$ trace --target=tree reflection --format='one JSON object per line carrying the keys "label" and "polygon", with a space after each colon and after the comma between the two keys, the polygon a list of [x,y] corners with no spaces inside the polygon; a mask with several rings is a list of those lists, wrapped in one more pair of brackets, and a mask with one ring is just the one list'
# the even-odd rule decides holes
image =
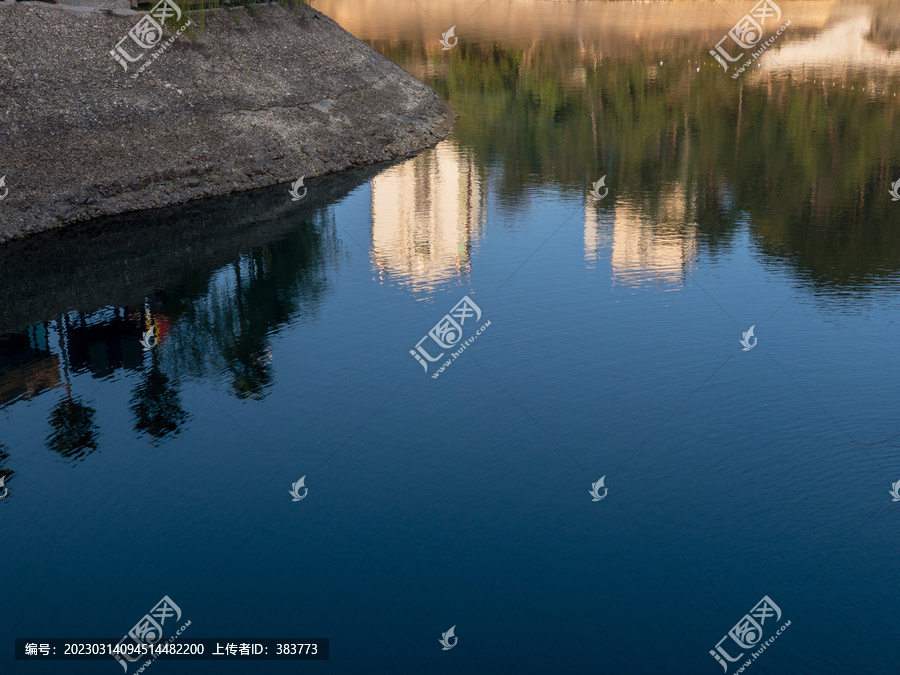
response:
{"label": "tree reflection", "polygon": [[170,286],[158,296],[159,306],[172,320],[174,325],[170,342],[163,348],[167,370],[178,378],[190,376],[206,379],[225,377],[223,383],[236,398],[260,400],[266,396],[274,381],[271,338],[295,317],[315,315],[330,284],[329,267],[335,263],[341,247],[333,222],[323,212],[316,212],[311,219],[279,239],[244,252],[228,264],[199,276],[196,270],[190,272],[186,279]]}
{"label": "tree reflection", "polygon": [[75,461],[83,459],[98,448],[97,437],[99,428],[95,423],[96,410],[86,404],[79,398],[73,397],[69,370],[68,351],[63,341],[68,324],[67,317],[61,316],[57,324],[61,351],[63,358],[63,367],[66,395],[51,411],[49,421],[52,431],[47,440],[48,447],[65,458]]}
{"label": "tree reflection", "polygon": [[[242,340],[237,342],[233,349],[228,350],[232,358],[228,358],[228,369],[232,375],[231,386],[233,391],[239,399],[252,398],[259,400],[263,398],[266,390],[271,384],[273,380],[272,373],[263,348],[256,344],[242,344]],[[230,355],[226,351],[226,357]]]}
{"label": "tree reflection", "polygon": [[85,404],[79,399],[73,399],[70,395],[54,407],[51,412],[49,422],[53,431],[47,440],[48,447],[67,459],[80,460],[98,448],[97,433],[99,429],[94,420],[96,414],[96,410]]}
{"label": "tree reflection", "polygon": [[151,365],[144,378],[136,387],[131,398],[131,410],[135,418],[134,429],[140,434],[147,434],[152,437],[154,444],[158,444],[168,437],[178,434],[184,421],[189,417],[183,409],[179,392],[173,381],[160,369],[158,349],[152,349],[151,354]]}
{"label": "tree reflection", "polygon": [[[511,210],[528,208],[533,189],[555,183],[573,191],[584,191],[603,174],[620,200],[639,205],[648,222],[658,218],[675,184],[689,197],[683,225],[697,225],[698,244],[710,255],[730,246],[748,222],[757,250],[792,267],[805,282],[867,293],[877,279],[900,271],[900,214],[887,197],[890,183],[900,177],[900,136],[894,132],[900,101],[889,93],[900,85],[897,70],[822,72],[808,76],[803,72],[754,73],[735,83],[711,62],[696,61],[707,52],[705,45],[692,40],[656,47],[647,45],[599,57],[599,45],[564,38],[539,40],[533,44],[469,43],[435,57],[442,67],[429,69],[424,79],[461,114],[452,137],[489,177],[499,203]],[[431,59],[440,46],[419,46],[401,42],[378,45],[388,57],[401,63]]]}
{"label": "tree reflection", "polygon": [[[181,388],[188,379],[223,388],[238,399],[263,399],[275,380],[272,337],[295,321],[315,318],[331,286],[331,273],[344,253],[330,205],[376,173],[374,169],[338,175],[324,182],[300,209],[287,203],[281,188],[183,207],[161,216],[155,212],[124,217],[123,230],[102,226],[42,242],[39,255],[28,249],[0,259],[0,296],[12,298],[8,290],[23,278],[37,278],[35,297],[22,302],[23,311],[0,317],[16,330],[0,338],[0,405],[29,398],[59,387],[62,395],[48,413],[45,446],[67,460],[78,461],[98,449],[102,432],[98,420],[115,419],[104,410],[118,403],[110,381],[129,382],[128,423],[133,433],[155,445],[173,438],[187,427],[192,400]],[[158,246],[135,245],[150,222],[158,239]],[[152,325],[159,342],[148,352],[142,349],[140,340]],[[88,383],[97,395],[88,399],[78,387]],[[61,265],[45,263],[59,258]],[[72,286],[71,277],[83,280]]]}

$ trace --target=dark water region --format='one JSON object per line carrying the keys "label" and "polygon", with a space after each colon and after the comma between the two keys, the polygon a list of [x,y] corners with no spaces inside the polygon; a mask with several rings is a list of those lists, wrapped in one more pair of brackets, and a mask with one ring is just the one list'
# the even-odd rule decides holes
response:
{"label": "dark water region", "polygon": [[[0,247],[0,495],[4,605],[0,636],[118,638],[166,594],[192,623],[184,637],[330,637],[331,660],[301,667],[336,673],[504,672],[734,673],[788,620],[792,622],[743,672],[880,673],[897,639],[896,506],[889,491],[900,478],[896,332],[900,315],[900,205],[889,192],[900,176],[898,23],[887,4],[783,3],[792,24],[754,70],[733,81],[707,53],[751,3],[560,3],[401,2],[388,13],[372,2],[315,2],[315,6],[436,89],[461,115],[449,139],[407,161],[310,181],[304,201],[292,202],[285,186],[97,223]],[[435,380],[410,353],[466,294],[480,308],[479,322],[462,324],[463,341],[488,320],[492,323]],[[122,673],[114,661],[18,663],[6,651],[0,673]],[[296,672],[298,665],[160,661],[151,667],[161,673]],[[448,51],[437,41],[452,24],[460,41]],[[294,503],[289,489],[302,476],[309,493]],[[438,640],[453,625],[459,642],[445,651]],[[740,660],[724,665],[710,654],[718,646]],[[590,187],[604,175],[608,194],[596,201]],[[757,609],[767,595],[780,617]],[[157,345],[146,351],[140,341],[150,329]],[[739,342],[752,325],[753,349]]]}
{"label": "dark water region", "polygon": [[[298,314],[314,316],[328,289],[328,268],[336,266],[343,248],[321,207],[348,192],[374,173],[370,168],[315,182],[315,194],[300,208],[284,200],[283,188],[262,190],[229,198],[110,220],[77,229],[15,242],[0,251],[4,295],[0,357],[4,373],[0,402],[3,406],[59,388],[66,393],[52,413],[51,426],[57,431],[47,445],[65,457],[80,459],[97,448],[96,411],[73,395],[71,377],[84,374],[101,382],[120,371],[139,376],[131,399],[135,431],[157,442],[178,431],[187,418],[175,382],[194,377],[225,387],[239,398],[262,398],[271,379],[269,338]],[[167,375],[161,368],[161,349],[145,350],[140,340],[151,328],[159,347],[165,346]]]}

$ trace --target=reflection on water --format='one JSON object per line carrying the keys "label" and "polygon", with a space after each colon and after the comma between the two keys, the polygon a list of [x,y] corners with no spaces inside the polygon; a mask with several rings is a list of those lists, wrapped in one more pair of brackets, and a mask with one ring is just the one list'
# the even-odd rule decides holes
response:
{"label": "reflection on water", "polygon": [[675,184],[664,190],[664,197],[651,215],[644,212],[644,205],[620,200],[610,207],[612,213],[608,214],[598,208],[602,202],[586,202],[585,235],[585,258],[592,268],[602,249],[610,249],[610,262],[614,282],[638,287],[651,282],[679,289],[683,286],[697,253],[697,230],[691,216],[686,189],[683,185]]}
{"label": "reflection on water", "polygon": [[[873,23],[872,17],[866,13],[843,20],[818,32],[815,36],[790,42],[778,48],[771,57],[761,64],[761,70],[779,72],[791,71],[797,74],[813,74],[834,80],[851,71],[863,72],[874,78],[870,82],[871,91],[883,85],[883,78],[897,72],[900,67],[900,51],[892,51],[872,41]],[[879,89],[876,93],[887,94],[886,89]]]}
{"label": "reflection on water", "polygon": [[[470,3],[425,2],[435,22],[427,21],[420,3],[400,3],[388,16],[369,0],[319,0],[315,5],[439,91],[461,115],[450,138],[433,150],[383,170],[371,180],[371,261],[381,280],[396,281],[427,297],[448,283],[469,280],[475,252],[488,235],[488,212],[495,209],[499,223],[525,214],[537,194],[562,211],[583,203],[584,264],[595,269],[607,264],[613,283],[682,289],[701,258],[730,248],[745,229],[756,254],[793,273],[798,283],[861,297],[895,285],[900,263],[900,214],[886,195],[891,182],[900,176],[900,136],[893,133],[899,109],[900,52],[895,51],[900,24],[884,6],[793,3],[783,9],[793,23],[756,70],[735,84],[706,53],[747,3],[725,3],[732,12],[710,11],[708,3],[667,4],[523,2],[514,13],[488,3],[469,24],[457,18],[473,9]],[[46,446],[68,459],[80,459],[99,447],[96,404],[80,383],[84,376],[102,381],[126,372],[134,381],[129,404],[133,431],[152,443],[164,442],[191,422],[191,406],[183,401],[182,386],[189,379],[206,381],[241,399],[264,399],[276,378],[270,338],[292,322],[317,315],[343,253],[328,205],[374,171],[313,192],[300,227],[279,190],[181,210],[177,217],[154,223],[156,247],[141,244],[147,215],[101,235],[67,236],[63,243],[6,246],[0,269],[0,408],[41,395],[59,397],[49,414]],[[443,51],[437,38],[455,22],[460,40],[454,50]],[[590,184],[604,174],[611,193],[599,202],[588,196]],[[160,346],[145,353],[138,340],[151,327]],[[75,247],[68,255],[43,256],[40,246]]]}
{"label": "reflection on water", "polygon": [[61,382],[59,358],[49,350],[49,334],[46,324],[29,327],[19,333],[11,333],[0,337],[0,372],[8,375],[0,379],[0,407],[18,399],[29,399],[41,393],[59,386]]}
{"label": "reflection on water", "polygon": [[142,307],[106,308],[93,313],[72,312],[17,333],[6,335],[0,343],[0,407],[31,398],[52,389],[61,389],[61,396],[50,412],[46,446],[68,460],[80,460],[97,449],[100,430],[96,423],[97,409],[77,392],[79,387],[72,382],[81,374],[104,380],[120,371],[130,371],[140,377],[135,387],[133,399],[134,429],[140,433],[148,433],[157,441],[177,431],[186,416],[181,407],[177,389],[160,368],[159,349],[152,351],[149,357],[144,355],[139,341],[144,325],[156,325],[160,332],[160,344],[166,343],[166,327],[170,321],[163,308],[144,312]]}
{"label": "reflection on water", "polygon": [[[406,68],[426,78],[461,115],[452,135],[435,149],[384,170],[371,181],[371,260],[382,280],[391,279],[427,296],[449,282],[469,279],[474,252],[486,235],[487,210],[495,208],[500,220],[517,217],[536,194],[562,195],[584,204],[584,262],[592,268],[607,260],[614,283],[682,288],[701,256],[731,247],[745,227],[758,254],[794,271],[798,282],[864,295],[891,282],[900,266],[900,216],[887,197],[888,185],[900,175],[896,88],[900,79],[900,51],[889,52],[899,26],[879,5],[828,6],[798,2],[784,8],[793,24],[761,68],[735,85],[705,53],[732,18],[694,3],[660,6],[595,3],[529,3],[530,11],[515,12],[508,31],[499,30],[505,12],[486,6],[475,23],[458,26],[459,46],[445,53],[415,2],[387,16],[361,0],[316,4]],[[156,238],[169,243],[152,252],[137,244],[141,234],[107,233],[100,248],[81,243],[83,253],[52,265],[7,248],[0,348],[0,406],[60,391],[48,422],[47,447],[72,460],[97,448],[97,410],[75,383],[83,374],[101,380],[125,371],[137,377],[129,402],[134,432],[156,444],[177,433],[191,420],[179,389],[188,378],[209,381],[240,398],[264,399],[275,377],[270,337],[296,318],[315,315],[329,287],[329,271],[338,265],[342,246],[324,203],[310,207],[304,227],[293,227],[274,192],[242,207],[252,215],[236,217],[233,203],[227,207],[228,226],[209,238],[195,225],[215,219],[202,208],[182,214],[194,228],[166,225]],[[611,190],[606,200],[594,201],[586,190],[602,174]],[[137,340],[152,327],[160,346],[145,353]],[[453,6],[429,3],[436,15],[456,16]],[[161,270],[167,282],[149,285],[146,270]],[[25,273],[36,282],[24,291],[13,282]]]}
{"label": "reflection on water", "polygon": [[6,446],[0,443],[0,505],[2,505],[2,501],[9,497],[10,485],[9,485],[14,473],[11,469],[8,469],[4,466],[9,457]]}
{"label": "reflection on water", "polygon": [[[682,284],[698,256],[731,247],[747,227],[756,253],[793,269],[799,282],[866,296],[900,267],[900,214],[889,205],[888,189],[900,174],[900,137],[893,132],[900,88],[900,52],[890,50],[900,31],[889,4],[842,5],[808,2],[784,5],[791,25],[753,71],[733,82],[707,52],[747,8],[746,3],[724,3],[725,11],[710,11],[707,3],[648,4],[522,2],[514,13],[488,3],[469,23],[459,23],[473,9],[466,3],[405,3],[387,18],[366,0],[319,0],[317,6],[435,88],[461,115],[450,138],[433,154],[390,171],[390,197],[373,190],[373,259],[380,270],[390,269],[416,288],[428,289],[468,270],[467,242],[482,210],[495,207],[501,220],[520,215],[535,195],[558,191],[584,202],[590,183],[605,174],[612,193],[604,203],[585,202],[584,256],[589,267],[608,247],[615,281],[638,284],[651,278]],[[460,41],[453,50],[443,51],[437,37],[455,22]]]}
{"label": "reflection on water", "polygon": [[169,335],[169,344],[161,350],[164,355],[163,365],[179,378],[187,377],[218,380],[237,397],[261,399],[272,382],[273,368],[270,350],[271,337],[290,321],[316,313],[329,286],[328,269],[336,265],[341,246],[326,213],[318,212],[311,216],[308,230],[293,230],[279,240],[253,249],[236,257],[231,263],[215,270],[206,278],[192,279],[193,289],[188,295],[170,291],[158,300],[164,309],[169,309],[175,319]]}
{"label": "reflection on water", "polygon": [[[99,423],[103,407],[111,403],[90,381],[108,382],[126,375],[131,383],[129,424],[136,436],[156,445],[181,432],[191,417],[190,405],[183,400],[183,384],[197,379],[240,398],[264,399],[274,379],[271,339],[292,322],[315,316],[329,288],[329,277],[343,251],[328,207],[331,203],[374,173],[370,170],[349,173],[320,184],[305,206],[287,210],[281,188],[121,219],[113,233],[102,225],[13,243],[0,251],[0,288],[9,302],[2,307],[7,329],[41,315],[46,319],[0,336],[0,410],[42,395],[57,396],[47,415],[45,446],[68,461],[80,461],[98,449],[103,432]],[[79,275],[92,281],[76,300],[71,294],[72,265],[77,265]],[[130,298],[128,305],[101,305],[91,310],[71,308],[105,298]],[[18,282],[26,269],[40,282],[25,291]],[[158,344],[145,351],[140,339],[151,328]],[[154,246],[147,246],[144,237],[147,226],[154,228]],[[0,452],[0,475],[13,473],[2,466],[8,455]]]}
{"label": "reflection on water", "polygon": [[454,277],[466,278],[469,270],[471,249],[483,229],[485,195],[482,186],[479,169],[471,153],[467,153],[453,143],[441,143],[434,151],[423,154],[379,174],[372,182],[372,258],[382,277],[389,275],[410,283],[416,290],[432,290]]}
{"label": "reflection on water", "polygon": [[[292,625],[302,604],[310,635],[324,629],[335,638],[334,672],[463,672],[534,671],[536,662],[560,663],[559,672],[596,671],[598,648],[608,672],[668,672],[673,658],[705,661],[682,672],[701,672],[711,659],[659,621],[684,621],[716,640],[727,623],[700,624],[724,598],[784,597],[823,571],[827,597],[804,590],[783,604],[809,619],[808,633],[839,639],[842,626],[863,626],[873,644],[889,643],[895,601],[874,591],[894,561],[883,546],[893,525],[887,494],[897,464],[895,447],[874,442],[896,434],[896,387],[890,376],[900,284],[900,205],[887,192],[900,175],[898,20],[886,4],[784,3],[791,26],[754,70],[734,82],[707,53],[752,3],[400,0],[386,13],[384,0],[314,0],[314,4],[435,88],[460,116],[449,139],[405,162],[309,181],[306,199],[292,203],[285,186],[133,216],[0,246],[0,520],[17,536],[3,563],[21,583],[5,589],[39,636],[52,619],[62,626],[84,607],[70,598],[70,561],[47,558],[48,532],[113,587],[90,598],[91,617],[109,615],[97,602],[133,595],[136,579],[175,585],[206,634],[228,634],[237,598],[242,619],[262,635]],[[407,351],[467,292],[503,328],[474,344],[437,389]],[[418,602],[487,646],[491,632],[505,640],[488,666],[443,659],[418,610],[398,602],[397,587]],[[812,672],[878,672],[880,651],[857,639],[843,641],[842,669],[798,640],[778,646]],[[612,500],[631,494],[634,518],[619,509],[590,510],[587,487],[608,472]],[[604,614],[584,598],[602,597],[626,611],[599,648],[595,636]],[[672,551],[706,576],[697,587],[670,576]],[[287,488],[308,472],[317,497],[292,510]],[[751,354],[739,351],[739,337],[753,324],[760,344]],[[579,481],[587,509],[556,497]],[[876,543],[855,550],[842,535],[853,529]],[[437,39],[454,23],[459,44],[443,52]],[[588,190],[603,175],[609,194],[595,201]],[[391,639],[412,657],[398,669]],[[144,351],[139,340],[150,329],[159,345]],[[820,556],[830,547],[841,553],[839,566]],[[263,602],[274,587],[283,589],[282,602]],[[572,458],[592,471],[574,478]],[[844,607],[838,628],[827,605]],[[198,661],[191,675],[221,667]],[[863,451],[893,470],[868,466]],[[547,621],[532,620],[538,603]]]}
{"label": "reflection on water", "polygon": [[[597,43],[600,53],[610,56],[647,47],[651,43],[671,53],[673,44],[687,37],[706,41],[714,36],[713,44],[744,14],[754,5],[756,1],[726,0],[711,7],[707,2],[670,2],[621,3],[588,1],[559,3],[542,0],[515,0],[505,3],[464,0],[396,0],[390,13],[382,11],[380,0],[314,0],[313,4],[361,39],[387,41],[419,39],[429,49],[433,48],[441,33],[452,25],[457,25],[455,33],[462,41],[493,42],[511,45],[533,45],[548,40],[565,39],[577,44]],[[793,1],[780,4],[788,12],[793,26],[802,29],[819,30],[829,22],[836,11],[833,4],[814,1]],[[850,11],[870,13],[871,9],[864,5],[853,5]]]}

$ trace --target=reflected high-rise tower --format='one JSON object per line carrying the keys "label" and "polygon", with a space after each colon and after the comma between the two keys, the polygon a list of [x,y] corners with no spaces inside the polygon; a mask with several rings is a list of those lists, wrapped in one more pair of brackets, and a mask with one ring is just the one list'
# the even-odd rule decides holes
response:
{"label": "reflected high-rise tower", "polygon": [[418,289],[431,290],[443,282],[468,276],[470,265],[470,251],[482,228],[484,216],[484,192],[474,159],[446,141],[433,149],[379,174],[372,182],[372,258],[382,277],[394,276]]}

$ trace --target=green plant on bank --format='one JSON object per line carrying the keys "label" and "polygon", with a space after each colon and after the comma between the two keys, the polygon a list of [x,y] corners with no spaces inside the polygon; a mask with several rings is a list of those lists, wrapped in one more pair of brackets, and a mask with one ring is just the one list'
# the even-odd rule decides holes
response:
{"label": "green plant on bank", "polygon": [[[262,3],[255,0],[193,0],[187,2],[183,0],[177,3],[183,12],[181,18],[177,22],[172,15],[165,18],[162,24],[174,33],[181,29],[189,20],[193,22],[181,34],[191,40],[196,40],[205,29],[205,20],[207,11],[217,9],[246,10],[250,17],[256,17],[258,12],[257,6]],[[280,6],[289,11],[297,11],[308,4],[308,0],[276,0]],[[242,18],[238,12],[231,12],[237,26],[243,25]],[[147,10],[156,3],[148,3]]]}
{"label": "green plant on bank", "polygon": [[284,8],[289,11],[295,11],[309,4],[307,0],[277,0],[278,4],[279,4]]}

